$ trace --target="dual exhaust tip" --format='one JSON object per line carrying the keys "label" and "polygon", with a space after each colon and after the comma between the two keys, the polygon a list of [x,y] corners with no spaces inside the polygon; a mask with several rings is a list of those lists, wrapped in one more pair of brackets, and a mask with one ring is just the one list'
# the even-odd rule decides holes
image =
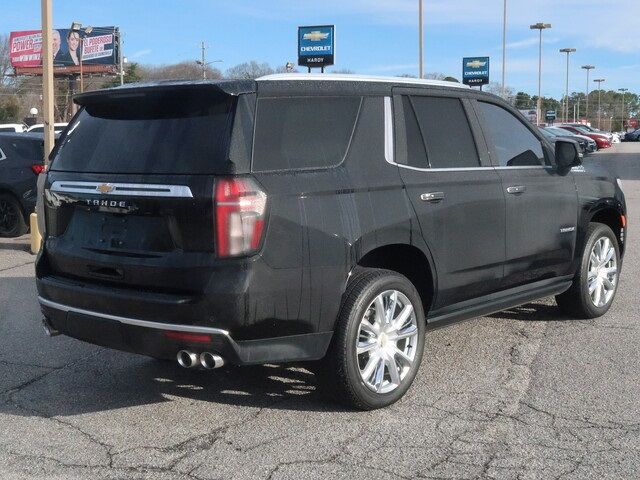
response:
{"label": "dual exhaust tip", "polygon": [[220,356],[210,352],[203,352],[199,354],[185,350],[182,350],[177,353],[177,358],[178,364],[184,368],[194,368],[200,366],[206,369],[214,369],[222,367],[225,363],[224,359]]}

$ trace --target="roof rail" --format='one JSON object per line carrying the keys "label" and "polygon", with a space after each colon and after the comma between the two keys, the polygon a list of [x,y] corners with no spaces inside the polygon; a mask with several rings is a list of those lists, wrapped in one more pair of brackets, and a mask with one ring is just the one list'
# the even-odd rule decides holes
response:
{"label": "roof rail", "polygon": [[307,81],[341,81],[364,82],[373,82],[403,84],[429,86],[438,86],[460,88],[471,88],[466,85],[457,82],[437,80],[412,78],[408,77],[376,76],[351,74],[313,73],[284,73],[280,74],[273,74],[264,76],[257,78],[257,81],[281,81],[283,80],[296,81],[302,80]]}

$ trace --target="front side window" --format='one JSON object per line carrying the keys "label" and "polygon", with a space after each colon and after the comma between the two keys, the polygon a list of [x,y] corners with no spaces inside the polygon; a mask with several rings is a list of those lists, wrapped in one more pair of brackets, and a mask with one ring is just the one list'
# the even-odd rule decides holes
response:
{"label": "front side window", "polygon": [[262,98],[258,100],[257,115],[254,143],[253,171],[272,171],[279,170],[325,168],[339,165],[346,155],[354,129],[361,103],[361,97],[317,97]]}
{"label": "front side window", "polygon": [[494,146],[496,156],[495,161],[498,166],[508,167],[529,166],[545,166],[545,160],[541,142],[520,120],[511,113],[503,108],[496,105],[480,101],[478,104],[484,118],[483,128],[487,137],[488,142]]}

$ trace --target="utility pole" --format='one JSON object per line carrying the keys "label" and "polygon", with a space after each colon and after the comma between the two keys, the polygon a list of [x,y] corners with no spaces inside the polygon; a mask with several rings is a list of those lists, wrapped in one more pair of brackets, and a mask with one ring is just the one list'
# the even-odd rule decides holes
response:
{"label": "utility pole", "polygon": [[119,62],[119,66],[120,86],[124,85],[124,66],[123,62],[124,58],[123,53],[123,47],[122,34],[120,30],[118,28],[117,32],[118,38],[118,46]]}
{"label": "utility pole", "polygon": [[506,39],[507,17],[507,0],[504,0],[503,5],[503,24],[502,47],[502,73],[501,92],[503,99],[505,96],[505,88],[506,66]]}
{"label": "utility pole", "polygon": [[53,65],[52,36],[52,0],[41,0],[42,32],[42,52],[41,57],[43,68],[43,106],[44,128],[44,163],[48,166],[48,157],[54,146],[54,88]]}
{"label": "utility pole", "polygon": [[423,51],[423,0],[419,0],[419,77],[421,80],[424,76]]}
{"label": "utility pole", "polygon": [[594,82],[598,83],[598,128],[600,131],[601,127],[601,83],[605,81],[606,80],[601,78],[599,79],[594,79]]}
{"label": "utility pole", "polygon": [[206,70],[207,66],[205,58],[206,58],[206,45],[204,41],[202,41],[201,44],[201,62],[203,77],[204,80],[206,80]]}
{"label": "utility pole", "polygon": [[587,81],[586,98],[586,102],[585,117],[588,124],[589,121],[589,78],[590,70],[595,69],[596,67],[592,65],[585,65],[580,68],[587,70]]}
{"label": "utility pole", "polygon": [[626,88],[619,88],[618,91],[622,92],[622,116],[621,114],[622,122],[621,131],[624,131],[625,129],[624,123],[626,114],[626,107],[624,99],[625,97],[625,93],[629,90]]}
{"label": "utility pole", "polygon": [[565,122],[568,122],[569,110],[569,58],[570,54],[576,52],[576,48],[565,48],[558,50],[562,53],[567,53],[566,70],[566,80],[565,103],[565,107],[564,116]]}
{"label": "utility pole", "polygon": [[542,30],[551,28],[551,24],[550,24],[540,22],[536,24],[530,25],[530,29],[539,29],[539,60],[538,83],[538,88],[537,111],[537,124],[540,125],[542,105],[541,92],[541,85],[542,53]]}

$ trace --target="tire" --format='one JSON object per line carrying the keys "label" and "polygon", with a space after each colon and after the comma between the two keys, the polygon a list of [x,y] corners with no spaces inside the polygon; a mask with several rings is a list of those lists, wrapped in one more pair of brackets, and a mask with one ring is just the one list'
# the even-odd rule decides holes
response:
{"label": "tire", "polygon": [[7,193],[2,193],[0,196],[0,237],[17,237],[25,234],[28,230],[21,205],[15,197]]}
{"label": "tire", "polygon": [[[377,269],[361,269],[350,281],[345,292],[332,341],[325,359],[311,368],[317,376],[321,388],[341,403],[362,410],[371,410],[388,406],[400,399],[409,388],[415,377],[421,361],[424,348],[425,322],[423,308],[420,297],[413,284],[405,277],[393,271]],[[357,353],[358,343],[368,351]]]}
{"label": "tire", "polygon": [[[621,266],[619,244],[611,228],[606,225],[598,223],[590,223],[587,232],[585,246],[578,271],[569,290],[556,296],[556,302],[561,310],[571,316],[581,319],[590,319],[600,317],[608,311],[613,302],[619,281],[619,275]],[[610,260],[603,265],[597,266],[598,262],[602,264],[602,259],[598,252],[597,244],[604,245],[604,249],[600,248],[600,253],[604,250],[605,260],[608,254],[612,255]],[[590,279],[592,279],[591,285],[594,294],[590,293]],[[607,245],[612,246],[613,254],[609,249]],[[592,260],[592,252],[595,256]]]}

